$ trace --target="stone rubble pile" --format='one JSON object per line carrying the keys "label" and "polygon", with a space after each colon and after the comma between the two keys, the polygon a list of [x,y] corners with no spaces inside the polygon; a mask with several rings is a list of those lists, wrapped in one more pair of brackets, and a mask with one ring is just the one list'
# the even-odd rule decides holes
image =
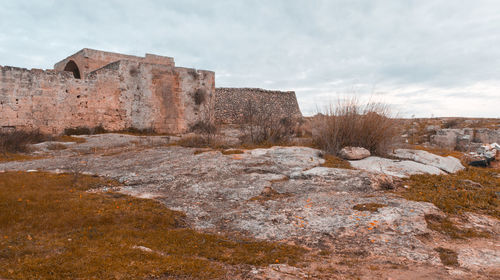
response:
{"label": "stone rubble pile", "polygon": [[500,155],[500,145],[497,143],[493,143],[491,144],[483,145],[476,150],[476,152],[471,152],[467,154],[467,158],[469,165],[474,166],[485,167],[489,166],[491,162],[496,160]]}

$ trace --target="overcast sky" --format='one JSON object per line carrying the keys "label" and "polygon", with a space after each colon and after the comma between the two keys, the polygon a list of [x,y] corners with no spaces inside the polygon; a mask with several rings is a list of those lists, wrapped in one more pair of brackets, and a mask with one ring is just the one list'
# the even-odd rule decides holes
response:
{"label": "overcast sky", "polygon": [[0,64],[30,68],[52,68],[54,63],[85,47],[136,55],[150,53],[175,57],[176,65],[216,71],[217,87],[254,87],[296,91],[302,113],[308,114],[341,96],[356,95],[360,99],[371,98],[388,103],[403,117],[459,116],[500,117],[500,1],[473,0],[467,1],[410,0],[378,1],[333,0],[215,1],[160,0],[156,1],[110,1],[102,0],[90,1],[50,0],[28,1],[0,0]]}

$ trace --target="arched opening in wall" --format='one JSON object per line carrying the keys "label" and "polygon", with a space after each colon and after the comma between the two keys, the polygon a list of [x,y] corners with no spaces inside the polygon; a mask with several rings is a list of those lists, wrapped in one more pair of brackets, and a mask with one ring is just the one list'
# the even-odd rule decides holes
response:
{"label": "arched opening in wall", "polygon": [[74,77],[78,79],[81,79],[81,77],[79,69],[76,63],[72,60],[65,65],[64,71],[68,71],[73,73]]}

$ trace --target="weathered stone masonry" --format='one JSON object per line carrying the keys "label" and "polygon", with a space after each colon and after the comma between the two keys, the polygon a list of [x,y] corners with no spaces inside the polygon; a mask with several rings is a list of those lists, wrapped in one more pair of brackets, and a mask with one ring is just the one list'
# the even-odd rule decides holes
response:
{"label": "weathered stone masonry", "polygon": [[245,114],[250,104],[258,114],[265,114],[296,119],[302,117],[296,98],[295,92],[291,91],[274,91],[255,88],[217,88],[215,96],[215,105],[214,103],[216,121],[223,124],[240,123]]}
{"label": "weathered stone masonry", "polygon": [[236,123],[246,103],[251,101],[262,110],[271,110],[287,116],[301,116],[294,93],[267,91],[256,89],[233,89],[227,88],[215,89],[215,72],[176,67],[173,58],[147,54],[143,57],[133,56],[87,49],[82,50],[55,64],[54,70],[26,69],[0,65],[0,128],[33,130],[37,129],[44,133],[59,134],[66,128],[79,126],[94,127],[101,125],[108,130],[115,131],[133,127],[139,129],[152,129],[160,133],[184,133],[195,123],[208,119],[208,114],[215,112],[216,119],[223,123]]}
{"label": "weathered stone masonry", "polygon": [[[184,68],[175,66],[172,58],[148,55],[144,58],[117,54],[87,49],[84,49],[56,64],[54,70],[25,69],[12,67],[0,67],[0,126],[21,129],[37,129],[46,133],[61,133],[65,128],[80,126],[94,127],[100,125],[109,130],[120,130],[130,127],[141,129],[151,128],[160,133],[179,133],[187,131],[191,125],[204,118],[215,90],[214,72]],[[205,101],[198,104],[194,98],[195,94],[203,94]]]}

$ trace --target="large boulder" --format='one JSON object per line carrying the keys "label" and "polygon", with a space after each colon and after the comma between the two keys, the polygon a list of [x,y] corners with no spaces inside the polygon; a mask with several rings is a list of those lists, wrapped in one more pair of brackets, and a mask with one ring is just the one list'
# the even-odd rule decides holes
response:
{"label": "large boulder", "polygon": [[444,157],[437,155],[431,153],[426,151],[421,150],[401,149],[396,149],[392,155],[399,158],[412,160],[423,164],[433,166],[438,168],[449,173],[453,173],[462,170],[466,168],[461,164],[460,160],[452,156]]}
{"label": "large boulder", "polygon": [[496,129],[479,128],[481,129],[476,129],[475,132],[473,140],[475,142],[486,144],[497,142],[500,143],[500,129]]}
{"label": "large boulder", "polygon": [[457,139],[459,135],[463,134],[461,129],[440,129],[442,130],[437,130],[435,135],[431,135],[430,142],[434,145],[443,148],[451,149],[454,150],[457,144]]}
{"label": "large boulder", "polygon": [[430,165],[427,165],[413,161],[407,160],[396,160],[372,156],[361,160],[349,161],[352,167],[359,169],[365,170],[371,172],[380,173],[388,175],[402,178],[417,174],[432,174],[434,175],[447,174],[438,168]]}
{"label": "large boulder", "polygon": [[351,160],[360,160],[366,158],[370,156],[370,151],[362,147],[352,147],[348,146],[341,149],[339,153],[339,156],[344,159]]}

